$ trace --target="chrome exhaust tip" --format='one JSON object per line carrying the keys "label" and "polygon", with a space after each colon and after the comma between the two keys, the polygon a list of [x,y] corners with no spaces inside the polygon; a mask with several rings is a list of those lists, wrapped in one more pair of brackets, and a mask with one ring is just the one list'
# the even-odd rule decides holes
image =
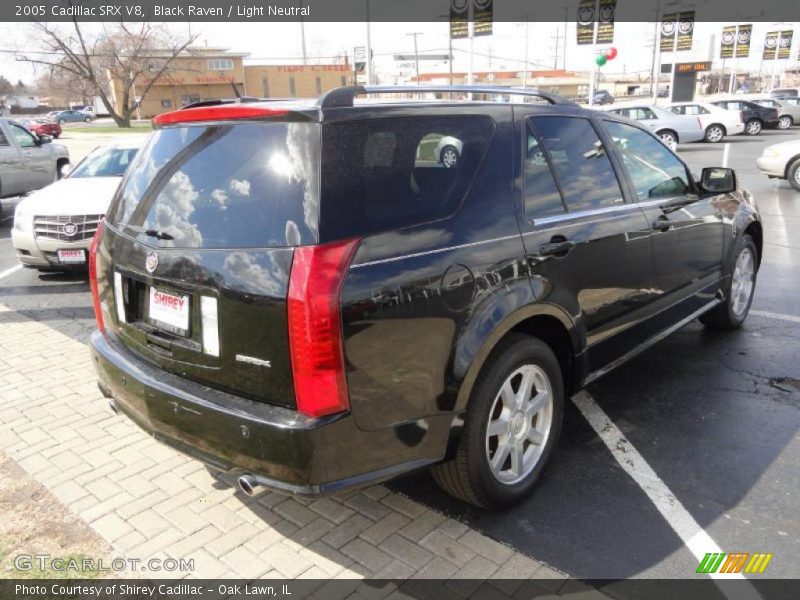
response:
{"label": "chrome exhaust tip", "polygon": [[248,496],[254,496],[256,492],[256,488],[258,484],[256,480],[253,476],[247,475],[243,475],[237,478],[237,482],[238,486],[242,493]]}
{"label": "chrome exhaust tip", "polygon": [[119,415],[119,410],[113,398],[112,398],[108,400],[108,405],[110,409],[115,415]]}

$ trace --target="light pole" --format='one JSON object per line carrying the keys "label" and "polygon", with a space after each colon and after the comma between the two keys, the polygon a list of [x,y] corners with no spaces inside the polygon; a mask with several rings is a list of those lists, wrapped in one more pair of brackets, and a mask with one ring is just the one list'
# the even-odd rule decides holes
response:
{"label": "light pole", "polygon": [[418,51],[418,45],[417,40],[418,36],[422,35],[422,32],[413,32],[406,35],[414,37],[414,53],[415,59],[416,81],[417,85],[421,84],[420,83],[419,56]]}
{"label": "light pole", "polygon": [[370,14],[370,0],[366,0],[366,57],[365,55],[367,78],[367,85],[371,85],[373,82],[373,71],[372,60],[371,39]]}

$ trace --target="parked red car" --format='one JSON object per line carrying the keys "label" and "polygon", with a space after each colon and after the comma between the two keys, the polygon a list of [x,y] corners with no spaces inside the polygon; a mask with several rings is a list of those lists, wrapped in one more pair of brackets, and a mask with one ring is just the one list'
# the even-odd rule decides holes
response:
{"label": "parked red car", "polygon": [[46,119],[38,118],[40,119],[24,119],[21,122],[28,130],[37,135],[48,135],[54,138],[59,138],[62,132],[62,128],[60,124]]}

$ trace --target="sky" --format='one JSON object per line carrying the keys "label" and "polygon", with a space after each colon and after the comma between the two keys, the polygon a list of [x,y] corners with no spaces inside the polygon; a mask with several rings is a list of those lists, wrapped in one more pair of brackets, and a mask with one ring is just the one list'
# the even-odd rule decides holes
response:
{"label": "sky", "polygon": [[[249,63],[296,63],[301,57],[301,25],[297,23],[203,23],[191,25],[193,32],[200,34],[199,44],[250,53]],[[389,73],[394,66],[393,54],[413,54],[414,40],[409,34],[417,32],[419,54],[448,52],[448,23],[372,23],[370,27],[376,72]],[[474,70],[522,70],[525,58],[526,25],[517,23],[494,23],[494,35],[474,39]],[[605,75],[625,73],[650,73],[654,23],[616,23],[614,46],[618,49],[618,57],[602,68]],[[366,23],[305,23],[306,52],[313,62],[325,62],[327,57],[353,53],[353,47],[366,45]],[[565,24],[536,22],[527,25],[529,69],[553,68],[557,35],[560,40],[558,67],[562,65],[563,40]],[[31,81],[36,75],[29,65],[16,61],[13,55],[1,51],[31,48],[27,41],[29,29],[27,24],[0,23],[0,73],[10,80]],[[792,56],[795,61],[800,40],[799,23],[755,23],[752,37],[751,58],[738,60],[737,71],[779,68],[778,61],[767,61],[762,66],[760,58],[766,32],[779,28],[795,28]],[[719,39],[724,23],[696,23],[692,52],[679,53],[679,62],[715,59],[716,66],[722,66],[719,57]],[[593,64],[592,46],[577,46],[575,39],[575,22],[566,24],[567,36],[566,69],[587,71]],[[468,71],[468,40],[455,40],[454,45],[454,71]],[[670,56],[665,54],[661,62],[670,63]],[[424,60],[421,64],[422,73],[426,70]]]}

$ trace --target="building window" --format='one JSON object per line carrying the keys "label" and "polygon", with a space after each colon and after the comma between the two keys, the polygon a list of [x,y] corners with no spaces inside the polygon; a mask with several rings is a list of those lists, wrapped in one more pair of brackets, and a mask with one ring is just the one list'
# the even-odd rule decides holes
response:
{"label": "building window", "polygon": [[262,80],[262,94],[264,98],[268,98],[269,96],[269,81],[267,77],[263,77]]}
{"label": "building window", "polygon": [[171,108],[172,106],[172,100],[170,99],[162,99],[161,102],[161,107],[164,108]]}
{"label": "building window", "polygon": [[347,86],[347,80],[346,76],[341,76],[341,86],[343,87]]}
{"label": "building window", "polygon": [[209,59],[207,62],[208,70],[234,70],[234,61],[231,59]]}
{"label": "building window", "polygon": [[321,95],[322,93],[322,81],[321,79],[318,75],[316,78],[316,89],[317,95]]}
{"label": "building window", "polygon": [[295,78],[290,76],[289,81],[289,87],[290,97],[296,97],[296,87]]}
{"label": "building window", "polygon": [[200,101],[200,95],[181,95],[181,105],[184,106]]}

